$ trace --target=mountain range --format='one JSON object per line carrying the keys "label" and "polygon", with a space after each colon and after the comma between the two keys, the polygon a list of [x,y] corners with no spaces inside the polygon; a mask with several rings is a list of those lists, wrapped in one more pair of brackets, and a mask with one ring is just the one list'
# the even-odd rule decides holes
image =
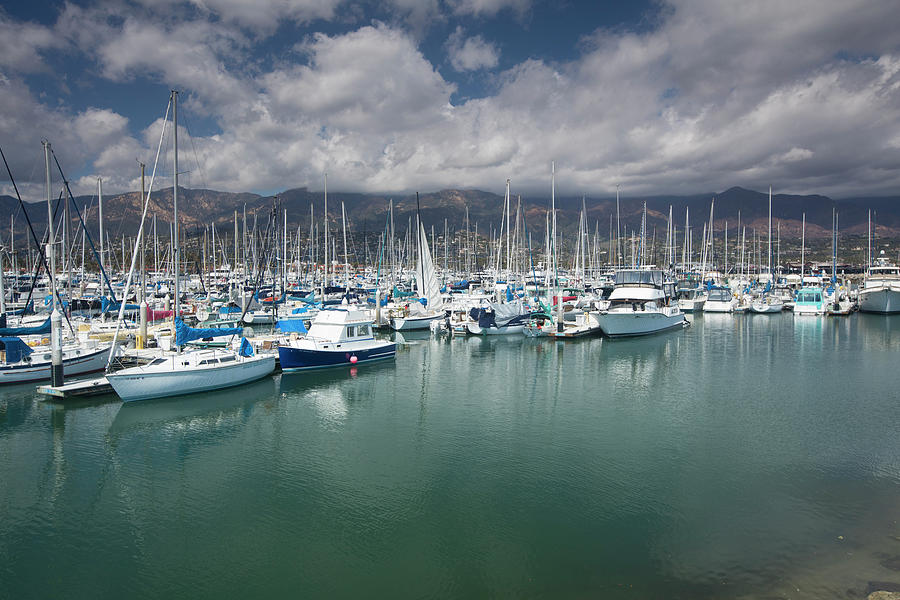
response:
{"label": "mountain range", "polygon": [[[723,192],[681,196],[621,197],[619,201],[619,221],[622,235],[639,231],[644,201],[647,207],[648,235],[656,228],[659,236],[665,237],[666,220],[671,205],[680,240],[683,234],[687,210],[696,240],[709,217],[711,201],[715,200],[714,219],[716,233],[720,236],[727,223],[730,237],[734,236],[739,216],[750,240],[753,229],[765,237],[768,214],[768,194],[735,186]],[[216,224],[217,234],[231,237],[236,212],[241,221],[246,210],[249,228],[255,217],[260,228],[265,227],[274,206],[282,214],[287,209],[288,227],[306,233],[309,229],[311,205],[316,223],[321,223],[324,193],[303,188],[287,190],[274,196],[179,188],[180,223],[185,236],[197,235],[206,225]],[[806,217],[806,236],[811,239],[831,236],[833,208],[838,213],[839,233],[866,236],[870,209],[880,238],[900,236],[900,197],[858,198],[834,200],[824,196],[775,194],[772,200],[773,223],[778,223],[782,239],[799,239],[804,212]],[[471,230],[483,234],[500,226],[505,196],[486,191],[452,189],[418,195],[418,207],[424,225],[440,234],[446,221],[450,231],[465,231],[467,208]],[[328,192],[328,212],[332,229],[340,231],[342,203],[351,232],[384,232],[392,202],[395,233],[402,235],[416,215],[417,197],[354,193]],[[586,209],[590,232],[599,231],[600,238],[605,240],[616,226],[616,197],[592,198],[556,197],[558,224],[563,235],[576,235],[582,205]],[[105,229],[109,238],[115,240],[136,235],[141,213],[140,192],[104,196]],[[547,197],[521,197],[527,228],[542,241],[551,198]],[[172,187],[152,193],[149,214],[157,214],[159,235],[166,238],[172,211]],[[17,243],[27,235],[17,199],[0,195],[0,232],[7,232],[12,214]],[[87,209],[88,231],[97,235],[97,196],[79,196],[75,202],[83,215]],[[46,229],[47,209],[44,201],[24,204],[39,237]],[[514,216],[520,197],[512,193],[512,208]],[[79,221],[72,210],[73,225]]]}

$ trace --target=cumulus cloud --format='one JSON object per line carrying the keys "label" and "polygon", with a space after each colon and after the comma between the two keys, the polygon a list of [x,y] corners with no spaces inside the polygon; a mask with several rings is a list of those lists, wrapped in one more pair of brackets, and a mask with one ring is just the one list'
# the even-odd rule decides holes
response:
{"label": "cumulus cloud", "polygon": [[472,71],[480,69],[496,67],[499,61],[499,52],[494,44],[488,43],[479,35],[466,37],[463,28],[458,26],[445,45],[451,64],[456,71]]}
{"label": "cumulus cloud", "polygon": [[[559,192],[609,194],[618,183],[629,194],[713,192],[734,185],[835,195],[895,193],[900,186],[900,31],[893,27],[895,7],[891,0],[822,3],[811,0],[723,5],[715,0],[673,0],[661,6],[649,30],[600,29],[579,42],[575,59],[551,62],[534,56],[490,77],[489,94],[454,105],[454,72],[442,74],[423,52],[410,20],[416,8],[406,0],[392,0],[399,19],[358,26],[345,25],[297,40],[292,53],[260,61],[257,44],[272,21],[256,23],[229,1],[206,2],[184,20],[165,20],[150,9],[143,16],[119,11],[114,4],[84,8],[67,3],[59,30],[49,30],[83,52],[104,79],[122,85],[150,82],[183,89],[186,109],[216,123],[217,131],[189,140],[201,164],[185,183],[234,191],[319,186],[325,170],[334,189],[389,192],[469,186],[501,191],[508,177],[518,191],[547,193],[551,160],[556,160]],[[20,78],[9,76],[0,82],[0,102],[9,109],[0,122],[0,134],[37,151],[41,134],[72,144],[72,164],[110,179],[110,188],[133,189],[136,155],[152,156],[158,139],[157,113],[128,121],[114,105],[78,110],[46,104]],[[457,73],[498,66],[498,43],[468,24],[455,30],[445,48]],[[529,10],[529,2],[461,0],[445,4],[428,3],[417,18],[438,18],[439,7],[484,20],[505,10]],[[272,0],[277,21],[339,17],[334,5],[316,18],[303,3],[290,7]],[[39,67],[47,32],[35,30],[30,53],[11,59],[23,70]]]}
{"label": "cumulus cloud", "polygon": [[491,17],[506,9],[510,9],[520,15],[525,13],[531,6],[531,0],[449,0],[448,4],[452,7],[453,12],[459,15],[471,15],[485,17]]}
{"label": "cumulus cloud", "polygon": [[62,43],[49,28],[35,24],[14,22],[0,11],[0,67],[5,71],[28,73],[43,71],[47,68],[42,58],[41,53],[46,50],[60,47]]}

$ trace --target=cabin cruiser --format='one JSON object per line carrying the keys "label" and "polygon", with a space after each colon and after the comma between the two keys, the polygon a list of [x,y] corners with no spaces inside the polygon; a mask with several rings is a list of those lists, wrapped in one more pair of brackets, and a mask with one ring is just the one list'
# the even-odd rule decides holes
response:
{"label": "cabin cruiser", "polygon": [[900,313],[900,267],[890,264],[881,251],[881,255],[876,260],[875,264],[869,268],[862,287],[859,291],[859,311],[864,312],[887,314]]}
{"label": "cabin cruiser", "polygon": [[707,299],[704,289],[697,286],[691,287],[681,287],[677,289],[678,306],[684,312],[701,312]]}
{"label": "cabin cruiser", "polygon": [[291,371],[353,365],[378,360],[395,358],[396,344],[388,341],[375,340],[372,331],[372,320],[366,312],[354,307],[342,307],[322,309],[313,320],[307,335],[303,338],[294,333],[280,343],[278,350],[280,363],[283,371],[287,372]]}
{"label": "cabin cruiser", "polygon": [[824,315],[826,311],[825,293],[821,286],[805,286],[796,291],[793,310],[795,315]]}
{"label": "cabin cruiser", "polygon": [[663,270],[653,269],[620,270],[616,274],[616,285],[609,297],[609,307],[594,314],[603,333],[611,337],[637,336],[655,333],[678,327],[683,327],[687,322],[682,311],[674,300],[674,284],[665,281]]}
{"label": "cabin cruiser", "polygon": [[706,301],[703,306],[703,312],[708,312],[729,313],[734,312],[738,303],[729,287],[715,286],[708,290]]}

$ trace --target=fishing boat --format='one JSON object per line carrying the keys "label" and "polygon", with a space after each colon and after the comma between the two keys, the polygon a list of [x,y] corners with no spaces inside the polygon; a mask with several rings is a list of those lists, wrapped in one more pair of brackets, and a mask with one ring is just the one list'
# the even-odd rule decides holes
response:
{"label": "fishing boat", "polygon": [[616,273],[616,286],[609,296],[610,305],[608,309],[595,312],[595,316],[603,333],[610,337],[618,337],[647,335],[685,326],[687,322],[683,313],[674,301],[674,284],[666,283],[663,271],[656,269],[638,269],[636,270],[621,270]]}
{"label": "fishing boat", "polygon": [[890,263],[882,250],[880,256],[875,260],[875,264],[868,269],[863,285],[859,291],[859,311],[864,312],[886,314],[900,313],[900,267]]}
{"label": "fishing boat", "polygon": [[303,338],[295,332],[281,341],[278,350],[281,367],[284,372],[342,366],[395,358],[396,343],[374,339],[372,331],[373,319],[364,311],[350,307],[323,309],[313,320],[308,334]]}

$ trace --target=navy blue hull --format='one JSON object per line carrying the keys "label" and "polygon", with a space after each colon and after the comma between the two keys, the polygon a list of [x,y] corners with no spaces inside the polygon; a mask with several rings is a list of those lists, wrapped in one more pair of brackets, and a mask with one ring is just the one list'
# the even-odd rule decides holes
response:
{"label": "navy blue hull", "polygon": [[[317,350],[302,349],[282,346],[278,348],[280,365],[283,371],[324,368],[351,365],[378,360],[395,358],[396,344],[391,343],[375,348],[343,351]],[[355,364],[350,361],[354,355],[357,359]]]}

